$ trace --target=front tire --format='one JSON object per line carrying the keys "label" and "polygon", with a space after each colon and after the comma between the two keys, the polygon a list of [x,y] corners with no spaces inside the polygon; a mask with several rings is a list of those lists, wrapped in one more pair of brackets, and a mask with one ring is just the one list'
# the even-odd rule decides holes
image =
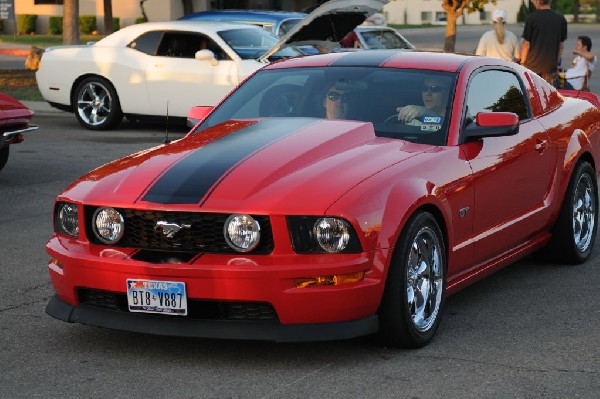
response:
{"label": "front tire", "polygon": [[123,117],[118,97],[115,89],[109,81],[101,77],[90,77],[83,80],[77,87],[74,97],[74,102],[75,114],[80,124],[86,128],[92,130],[108,130],[120,123]]}
{"label": "front tire", "polygon": [[550,251],[551,259],[562,263],[573,264],[579,264],[585,262],[591,254],[594,244],[597,230],[598,214],[598,188],[594,169],[588,162],[580,162],[576,166],[572,174],[562,206],[558,220],[553,230],[553,237],[547,249]]}
{"label": "front tire", "polygon": [[395,249],[386,282],[385,290],[379,312],[380,324],[379,339],[386,345],[405,348],[418,348],[427,345],[435,334],[441,319],[445,298],[446,276],[446,254],[444,237],[435,218],[428,212],[418,212],[410,218],[401,234]]}

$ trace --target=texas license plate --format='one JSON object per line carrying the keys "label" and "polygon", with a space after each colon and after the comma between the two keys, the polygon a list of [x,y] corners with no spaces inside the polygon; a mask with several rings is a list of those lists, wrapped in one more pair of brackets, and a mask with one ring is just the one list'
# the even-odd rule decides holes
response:
{"label": "texas license plate", "polygon": [[185,286],[184,282],[161,281],[134,279],[127,279],[127,295],[129,310],[133,312],[155,313],[171,315],[187,315],[187,302]]}

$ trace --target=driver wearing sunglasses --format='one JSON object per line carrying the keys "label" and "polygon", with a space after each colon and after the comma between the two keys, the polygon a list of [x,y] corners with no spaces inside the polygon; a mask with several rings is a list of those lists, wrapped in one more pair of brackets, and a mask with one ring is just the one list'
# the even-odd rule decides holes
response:
{"label": "driver wearing sunglasses", "polygon": [[409,105],[397,108],[398,114],[398,120],[404,123],[412,125],[421,125],[423,117],[445,117],[449,91],[448,85],[441,79],[433,77],[429,77],[424,80],[421,90],[423,106],[417,105]]}
{"label": "driver wearing sunglasses", "polygon": [[348,100],[349,94],[342,88],[338,87],[334,84],[327,91],[323,102],[327,119],[344,119],[347,117],[348,109]]}

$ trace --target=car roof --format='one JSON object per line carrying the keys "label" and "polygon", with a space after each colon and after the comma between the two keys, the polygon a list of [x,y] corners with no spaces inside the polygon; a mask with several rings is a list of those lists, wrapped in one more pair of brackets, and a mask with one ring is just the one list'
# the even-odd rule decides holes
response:
{"label": "car roof", "polygon": [[112,46],[120,44],[125,44],[142,34],[149,31],[162,30],[181,30],[193,32],[210,33],[215,33],[226,30],[239,29],[254,29],[263,30],[262,28],[251,25],[233,22],[209,21],[197,21],[192,20],[188,21],[145,22],[147,23],[136,24],[125,27],[97,42],[101,46]]}
{"label": "car roof", "polygon": [[288,59],[269,64],[265,69],[278,69],[304,67],[348,66],[383,67],[389,68],[418,69],[452,72],[456,72],[467,62],[472,59],[477,59],[475,55],[424,51],[412,50],[368,50],[370,51],[347,52],[333,53]]}

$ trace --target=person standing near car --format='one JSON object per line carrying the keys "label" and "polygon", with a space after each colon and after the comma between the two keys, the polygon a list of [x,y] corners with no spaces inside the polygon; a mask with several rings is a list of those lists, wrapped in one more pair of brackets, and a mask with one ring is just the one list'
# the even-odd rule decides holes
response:
{"label": "person standing near car", "polygon": [[517,36],[513,33],[505,29],[505,24],[507,16],[505,10],[497,9],[492,12],[492,22],[494,29],[488,31],[483,34],[478,44],[476,51],[476,55],[490,56],[517,62],[520,60],[521,54],[519,42]]}
{"label": "person standing near car", "polygon": [[529,15],[526,19],[522,37],[523,39],[521,54],[521,64],[530,69],[555,86],[558,86],[558,65],[561,58],[564,47],[564,42],[567,38],[567,23],[565,17],[561,14],[550,8],[551,0],[534,0],[533,2],[537,10]]}

